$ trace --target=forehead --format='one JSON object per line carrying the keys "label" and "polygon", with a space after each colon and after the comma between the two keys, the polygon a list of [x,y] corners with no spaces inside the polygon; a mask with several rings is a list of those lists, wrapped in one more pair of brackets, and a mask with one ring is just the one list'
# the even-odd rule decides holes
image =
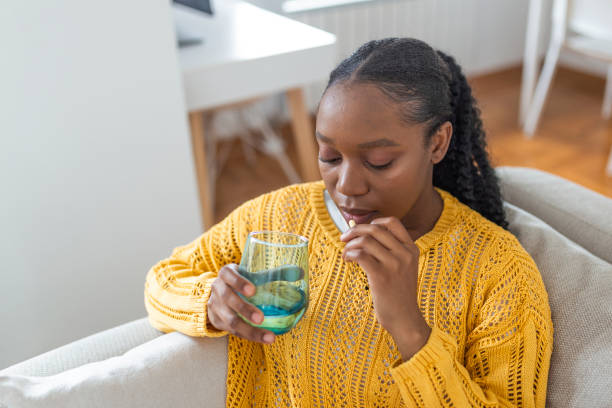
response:
{"label": "forehead", "polygon": [[402,118],[401,108],[400,104],[387,97],[380,89],[371,84],[340,83],[332,86],[326,91],[321,100],[317,114],[317,120],[316,127],[319,134],[342,143],[358,144],[374,140],[382,137],[392,140],[401,145],[412,144],[422,133],[423,125],[406,123]]}

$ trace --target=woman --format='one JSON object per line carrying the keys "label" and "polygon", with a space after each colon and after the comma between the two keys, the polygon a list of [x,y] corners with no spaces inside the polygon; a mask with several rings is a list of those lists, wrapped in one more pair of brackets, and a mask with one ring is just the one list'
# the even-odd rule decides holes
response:
{"label": "woman", "polygon": [[[164,331],[177,330],[193,336],[221,336],[229,333],[227,406],[323,406],[327,407],[474,406],[544,406],[553,332],[547,295],[535,263],[506,228],[499,187],[485,149],[485,135],[469,86],[454,59],[418,40],[391,38],[366,43],[334,70],[318,107],[316,130],[322,181],[290,186],[249,201],[189,245],[175,249],[171,257],[153,266],[147,278],[145,296],[151,324]],[[308,310],[297,326],[282,337],[244,323],[238,313],[260,324],[264,315],[236,294],[252,295],[256,288],[238,274],[237,267],[248,232],[258,230],[280,230],[309,237],[310,297]],[[347,220],[357,224],[341,236],[323,204],[326,189]]]}

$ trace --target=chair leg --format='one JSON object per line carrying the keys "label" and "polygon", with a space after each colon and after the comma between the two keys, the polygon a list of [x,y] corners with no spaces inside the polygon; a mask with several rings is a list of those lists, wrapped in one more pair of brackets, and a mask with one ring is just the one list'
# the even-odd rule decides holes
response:
{"label": "chair leg", "polygon": [[561,42],[557,43],[552,43],[549,48],[546,57],[543,69],[538,82],[531,105],[529,108],[525,121],[524,130],[528,137],[532,137],[537,127],[541,112],[547,96],[554,74],[561,48]]}
{"label": "chair leg", "polygon": [[519,125],[524,125],[527,112],[532,99],[535,83],[537,77],[539,36],[543,1],[539,0],[530,0],[529,5],[526,39],[524,54],[522,76],[520,101],[519,116]]}
{"label": "chair leg", "polygon": [[[610,119],[612,116],[612,63],[608,67],[605,93],[604,96],[604,100],[602,108],[602,115],[604,119]],[[612,163],[611,161],[609,164],[609,168]]]}

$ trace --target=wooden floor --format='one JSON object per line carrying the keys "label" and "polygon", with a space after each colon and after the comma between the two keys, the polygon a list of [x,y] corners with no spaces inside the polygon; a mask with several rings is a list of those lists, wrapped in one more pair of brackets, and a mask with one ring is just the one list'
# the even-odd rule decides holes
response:
{"label": "wooden floor", "polygon": [[544,107],[537,132],[532,139],[527,139],[517,125],[521,70],[518,68],[506,71],[472,79],[471,83],[482,111],[482,116],[487,132],[490,154],[494,164],[531,167],[554,173],[612,198],[612,177],[605,176],[605,168],[612,143],[612,120],[605,120],[600,116],[605,83],[603,79],[561,68],[553,81],[547,104]]}
{"label": "wooden floor", "polygon": [[[602,120],[600,113],[605,83],[603,79],[561,68],[554,79],[548,102],[544,108],[539,128],[533,139],[527,139],[517,125],[521,68],[514,68],[505,71],[469,79],[481,109],[493,164],[532,167],[559,175],[612,198],[612,177],[605,176],[605,166],[612,143],[612,121]],[[246,200],[288,184],[280,167],[274,159],[258,154],[254,167],[247,164],[239,142],[233,142],[230,147],[229,159],[222,169],[217,184],[216,217],[219,221],[237,206]],[[288,142],[290,156],[295,162],[296,158],[290,137],[290,127],[284,124],[279,130]]]}

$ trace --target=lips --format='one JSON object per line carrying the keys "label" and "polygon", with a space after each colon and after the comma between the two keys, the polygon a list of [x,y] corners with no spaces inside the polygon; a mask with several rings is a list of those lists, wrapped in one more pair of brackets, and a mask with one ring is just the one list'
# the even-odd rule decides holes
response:
{"label": "lips", "polygon": [[344,217],[347,221],[353,220],[357,224],[364,224],[369,223],[373,219],[377,212],[376,211],[372,211],[360,209],[349,209],[342,207],[340,207],[342,213]]}

